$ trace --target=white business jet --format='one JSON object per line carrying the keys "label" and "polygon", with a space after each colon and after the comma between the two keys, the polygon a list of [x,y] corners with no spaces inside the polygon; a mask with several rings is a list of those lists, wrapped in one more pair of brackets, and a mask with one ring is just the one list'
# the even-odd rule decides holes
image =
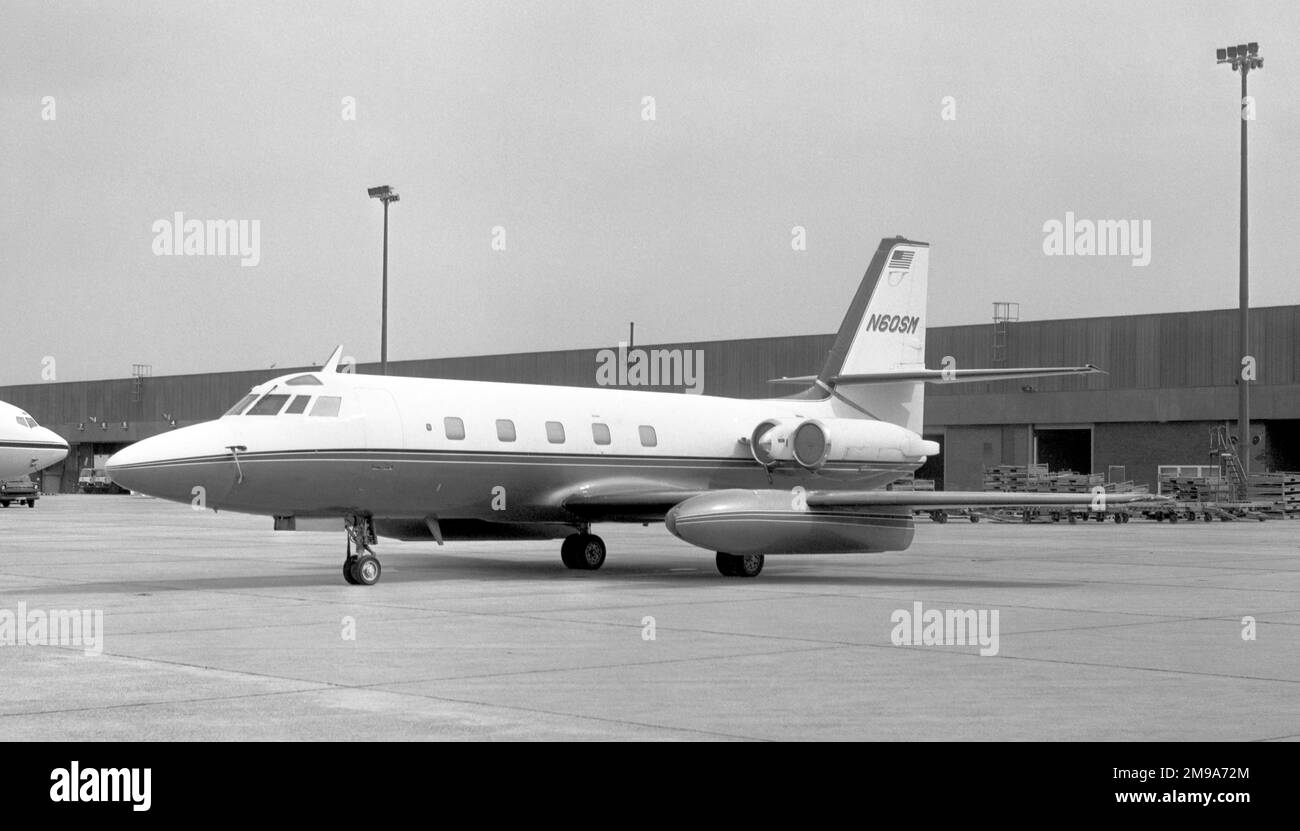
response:
{"label": "white business jet", "polygon": [[112,456],[106,468],[122,487],[194,505],[277,517],[277,527],[290,527],[298,519],[339,519],[347,535],[343,572],[348,583],[373,585],[382,571],[373,549],[379,537],[444,540],[562,539],[561,560],[572,569],[599,569],[606,557],[605,544],[590,531],[595,522],[664,522],[673,535],[716,553],[717,569],[725,576],[756,577],[769,554],[882,552],[907,549],[913,538],[912,511],[981,505],[1088,506],[1097,500],[1092,494],[1050,494],[887,491],[884,486],[917,469],[940,445],[922,438],[924,384],[1100,372],[1089,366],[1024,369],[929,370],[924,365],[929,246],[901,238],[883,239],[866,272],[820,375],[780,380],[803,388],[791,397],[757,400],[623,390],[377,376],[339,372],[340,347],[320,370],[284,376],[260,384],[220,418],[139,441]]}

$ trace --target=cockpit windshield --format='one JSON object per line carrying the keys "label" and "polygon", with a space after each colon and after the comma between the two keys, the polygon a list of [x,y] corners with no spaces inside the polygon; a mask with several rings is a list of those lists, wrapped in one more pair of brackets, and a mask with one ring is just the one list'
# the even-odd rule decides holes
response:
{"label": "cockpit windshield", "polygon": [[268,415],[273,416],[277,414],[290,397],[288,394],[269,394],[262,397],[246,414],[250,416],[259,415]]}
{"label": "cockpit windshield", "polygon": [[336,396],[301,394],[297,395],[273,392],[268,394],[252,393],[248,394],[222,416],[254,416],[307,415],[319,417],[337,417],[341,411],[342,397]]}
{"label": "cockpit windshield", "polygon": [[241,414],[248,405],[258,397],[256,393],[249,393],[223,415],[222,417]]}

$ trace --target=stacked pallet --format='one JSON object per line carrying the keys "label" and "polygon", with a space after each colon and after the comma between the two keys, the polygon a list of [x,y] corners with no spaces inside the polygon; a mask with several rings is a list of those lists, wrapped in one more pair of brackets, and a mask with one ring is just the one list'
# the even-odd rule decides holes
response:
{"label": "stacked pallet", "polygon": [[896,480],[888,486],[887,490],[900,491],[935,491],[935,482],[931,479],[916,479],[912,475]]}
{"label": "stacked pallet", "polygon": [[1104,486],[1106,477],[1102,474],[1080,474],[1073,471],[1063,471],[1053,474],[1048,474],[1039,478],[1035,481],[1031,481],[1030,489],[1038,492],[1051,493],[1086,493],[1098,486]]}
{"label": "stacked pallet", "polygon": [[1028,471],[1024,466],[1004,465],[986,467],[984,471],[983,486],[983,491],[1020,492],[1027,490],[1028,484]]}
{"label": "stacked pallet", "polygon": [[1262,473],[1251,474],[1249,478],[1249,498],[1251,502],[1268,503],[1261,510],[1268,513],[1286,516],[1300,513],[1300,473],[1290,472]]}
{"label": "stacked pallet", "polygon": [[1048,472],[1046,465],[1022,466],[1001,465],[984,468],[983,491],[1004,491],[1046,493],[1088,493],[1098,486],[1102,486],[1110,493],[1146,493],[1150,490],[1145,486],[1135,487],[1132,482],[1106,483],[1104,474],[1083,474],[1073,471]]}
{"label": "stacked pallet", "polygon": [[1161,495],[1172,497],[1175,501],[1186,502],[1232,502],[1235,498],[1231,482],[1222,476],[1201,476],[1197,477],[1167,477],[1161,480]]}
{"label": "stacked pallet", "polygon": [[1149,486],[1145,484],[1136,485],[1132,480],[1120,482],[1112,482],[1104,483],[1104,488],[1107,493],[1136,494],[1150,494]]}

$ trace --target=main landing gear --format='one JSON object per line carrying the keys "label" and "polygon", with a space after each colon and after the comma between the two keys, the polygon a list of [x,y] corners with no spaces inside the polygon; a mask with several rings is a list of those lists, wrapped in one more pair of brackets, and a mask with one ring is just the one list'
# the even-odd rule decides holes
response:
{"label": "main landing gear", "polygon": [[[345,520],[345,529],[347,536],[345,562],[343,566],[343,576],[348,583],[354,585],[374,585],[380,578],[382,569],[379,561],[369,546],[377,542],[372,518],[361,516],[347,516]],[[356,554],[352,553],[355,544]]]}
{"label": "main landing gear", "polygon": [[596,570],[602,566],[606,558],[606,548],[602,539],[598,536],[585,532],[573,534],[565,538],[562,544],[561,553],[562,560],[565,566],[571,569],[582,570]]}
{"label": "main landing gear", "polygon": [[764,555],[758,554],[736,555],[718,552],[716,556],[716,564],[719,571],[723,576],[736,577],[756,577],[762,571],[764,564]]}

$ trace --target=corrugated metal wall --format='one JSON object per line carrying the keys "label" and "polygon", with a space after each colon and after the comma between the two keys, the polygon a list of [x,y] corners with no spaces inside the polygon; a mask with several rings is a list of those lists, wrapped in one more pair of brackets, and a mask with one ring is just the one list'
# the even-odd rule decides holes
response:
{"label": "corrugated metal wall", "polygon": [[[1030,423],[1203,421],[1235,418],[1236,311],[1218,311],[1009,323],[1006,366],[1099,365],[1110,375],[1035,379],[1028,383],[931,385],[926,426],[1026,424]],[[74,443],[123,444],[169,429],[165,415],[184,425],[217,417],[255,384],[296,370],[278,369],[146,378],[137,386],[133,379],[33,384],[0,388],[0,398],[23,408]],[[752,398],[789,394],[792,389],[766,384],[769,378],[817,373],[834,338],[824,335],[640,346],[644,349],[701,350],[703,393]],[[396,375],[596,386],[600,349],[392,362],[390,372]],[[1300,306],[1260,308],[1252,312],[1252,341],[1259,366],[1254,412],[1259,419],[1300,418]],[[927,334],[927,364],[937,369],[946,355],[955,358],[958,368],[992,366],[993,328],[992,323],[931,329]],[[376,372],[374,363],[358,369]]]}

